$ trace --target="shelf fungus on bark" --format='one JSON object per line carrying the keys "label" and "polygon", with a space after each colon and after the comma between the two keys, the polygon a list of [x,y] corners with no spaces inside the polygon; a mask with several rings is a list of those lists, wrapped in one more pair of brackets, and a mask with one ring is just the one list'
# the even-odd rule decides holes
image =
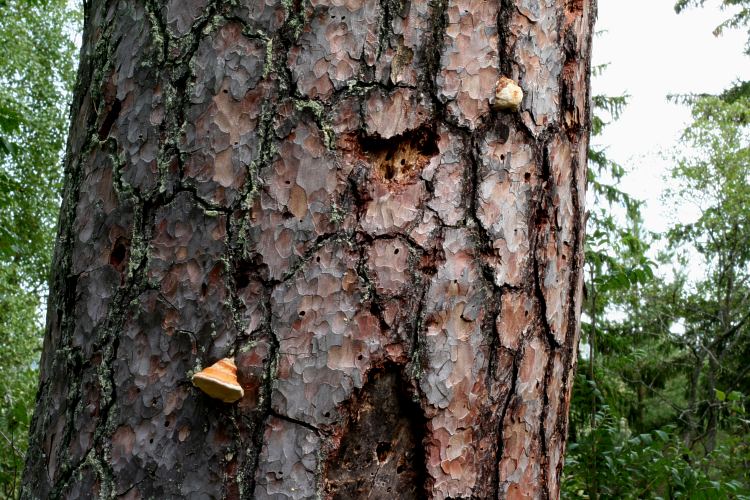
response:
{"label": "shelf fungus on bark", "polygon": [[193,375],[191,382],[209,396],[227,403],[233,403],[241,399],[244,395],[243,388],[239,385],[237,377],[237,368],[233,360],[229,358],[224,358],[207,368]]}
{"label": "shelf fungus on bark", "polygon": [[505,77],[500,77],[496,86],[495,100],[492,106],[495,110],[517,111],[518,110],[523,99],[523,90],[512,79]]}

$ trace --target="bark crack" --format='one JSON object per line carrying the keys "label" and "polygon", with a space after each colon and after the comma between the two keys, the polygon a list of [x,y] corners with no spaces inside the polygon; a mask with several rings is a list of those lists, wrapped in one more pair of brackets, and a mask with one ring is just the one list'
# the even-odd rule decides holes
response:
{"label": "bark crack", "polygon": [[324,435],[328,434],[328,432],[309,423],[295,418],[284,415],[271,408],[270,415],[277,418],[288,422],[305,428],[313,432],[317,435]]}
{"label": "bark crack", "polygon": [[504,430],[506,415],[508,410],[512,404],[513,398],[516,394],[516,390],[518,379],[518,351],[513,356],[512,369],[510,379],[511,385],[504,402],[502,404],[500,414],[497,425],[497,453],[495,471],[495,475],[493,479],[495,493],[494,498],[501,498],[500,490],[502,482],[502,472],[501,467],[504,451]]}

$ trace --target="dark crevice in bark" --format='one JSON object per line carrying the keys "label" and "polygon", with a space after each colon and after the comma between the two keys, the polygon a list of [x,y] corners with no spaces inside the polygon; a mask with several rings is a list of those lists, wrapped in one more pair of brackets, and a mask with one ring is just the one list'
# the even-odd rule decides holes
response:
{"label": "dark crevice in bark", "polygon": [[118,197],[123,203],[131,203],[134,207],[142,204],[144,200],[142,194],[125,180],[123,170],[126,166],[125,162],[117,153],[118,144],[115,138],[109,137],[101,146],[101,150],[109,152],[109,156],[112,166],[112,181],[113,187]]}
{"label": "dark crevice in bark", "polygon": [[510,24],[513,12],[516,8],[513,0],[499,0],[500,6],[499,12],[497,18],[498,46],[498,50],[500,66],[500,73],[509,78],[512,74],[514,60],[513,62],[512,51],[513,47],[511,45],[512,36],[510,32]]}
{"label": "dark crevice in bark", "polygon": [[[62,436],[58,450],[68,449],[76,430],[73,426],[76,411],[79,410],[79,406],[76,402],[80,401],[81,393],[81,383],[76,383],[70,387],[66,396],[68,400],[66,411],[66,424],[62,432]],[[57,485],[53,488],[51,496],[54,498],[62,497],[62,493],[81,462],[71,463],[67,457],[63,457],[58,454],[57,459],[61,462],[57,469],[58,477],[49,479]],[[71,348],[65,348],[58,353],[65,356],[66,372],[72,374],[76,381],[80,380],[84,367],[84,362],[78,352]],[[50,458],[53,458],[48,456],[45,464],[48,468]],[[54,442],[57,436],[53,435],[50,440]]]}
{"label": "dark crevice in bark", "polygon": [[280,95],[287,96],[301,95],[298,90],[288,63],[288,55],[291,48],[294,44],[304,24],[304,11],[303,0],[293,0],[290,2],[285,2],[285,7],[287,11],[287,19],[282,27],[273,39],[280,43],[274,43],[274,48],[278,45],[280,49],[274,51],[272,68],[268,69],[274,71],[279,79]]}
{"label": "dark crevice in bark", "polygon": [[359,71],[356,80],[359,81],[370,82],[375,79],[375,66],[367,64],[366,49],[364,44],[358,58],[354,60],[359,61]]}
{"label": "dark crevice in bark", "polygon": [[365,498],[374,497],[378,498],[427,499],[426,487],[427,475],[425,467],[424,441],[426,437],[427,421],[421,409],[407,390],[409,384],[401,366],[389,363],[381,368],[373,369],[368,372],[367,381],[357,395],[350,400],[349,415],[343,427],[340,445],[329,456],[323,470],[323,486],[327,494],[336,499]]}
{"label": "dark crevice in bark", "polygon": [[361,227],[361,220],[366,207],[367,202],[372,200],[366,189],[366,180],[369,170],[361,164],[354,167],[346,180],[347,184],[347,192],[351,197],[354,207],[354,211],[356,222],[355,228]]}
{"label": "dark crevice in bark", "polygon": [[[415,279],[412,289],[417,290],[424,290],[423,281],[419,271],[416,267],[416,255],[425,255],[425,251],[411,239],[401,234],[387,234],[372,236],[359,230],[356,234],[356,247],[358,252],[357,271],[358,276],[365,289],[365,295],[362,299],[363,304],[369,302],[369,312],[378,319],[380,328],[383,333],[391,332],[392,328],[385,319],[385,304],[387,299],[393,299],[408,303],[412,296],[399,295],[383,297],[377,291],[376,285],[371,276],[368,267],[368,260],[367,251],[372,243],[379,240],[399,240],[408,247],[411,253],[409,269]],[[416,348],[416,336],[412,335],[409,341],[410,360]],[[420,316],[424,298],[424,291],[418,305],[418,310],[415,317],[416,322]],[[419,327],[415,323],[415,328]]]}
{"label": "dark crevice in bark", "polygon": [[330,433],[326,430],[316,427],[309,423],[286,415],[281,414],[272,408],[271,407],[269,415],[288,422],[305,428],[313,432],[317,435],[326,435]]}
{"label": "dark crevice in bark", "polygon": [[[342,101],[347,98],[354,97],[361,97],[366,96],[368,92],[375,90],[379,90],[386,94],[398,89],[420,90],[417,86],[412,85],[403,82],[395,83],[389,80],[387,82],[373,81],[367,81],[357,80],[349,82],[347,86],[333,91],[329,99],[328,107],[333,108]],[[360,115],[363,124],[365,121],[364,110],[361,108]]]}
{"label": "dark crevice in bark", "polygon": [[[240,347],[239,343],[240,339],[244,337],[245,326],[239,317],[238,311],[244,310],[244,305],[240,299],[238,291],[248,285],[251,279],[252,272],[246,266],[241,266],[241,258],[240,251],[233,245],[234,237],[234,228],[232,215],[228,213],[225,223],[225,227],[226,235],[225,240],[227,251],[225,255],[225,267],[223,275],[223,282],[229,293],[231,303],[233,324],[236,331],[235,338],[230,351],[227,355],[233,355],[237,353]],[[241,284],[245,286],[238,286]]]}
{"label": "dark crevice in bark", "polygon": [[110,130],[117,119],[121,110],[121,101],[115,98],[111,106],[104,116],[101,126],[99,127],[98,134],[99,140],[105,140],[109,134]]}
{"label": "dark crevice in bark", "polygon": [[[557,430],[564,440],[567,435],[568,421],[568,412],[570,401],[571,385],[575,379],[575,371],[577,363],[577,349],[579,328],[577,310],[579,303],[577,296],[583,273],[585,218],[582,214],[585,210],[585,193],[579,193],[578,178],[586,179],[586,164],[579,164],[579,155],[572,158],[570,188],[573,208],[576,214],[572,230],[574,237],[571,252],[570,267],[570,280],[568,284],[568,298],[567,325],[562,365],[568,368],[564,371],[559,398],[562,411],[558,412]],[[565,37],[565,53],[564,68],[579,63],[581,56],[586,63],[586,90],[584,120],[582,125],[577,122],[571,126],[562,120],[568,137],[574,136],[572,144],[577,146],[582,139],[587,149],[590,129],[590,93],[591,61],[589,53],[577,54],[577,38],[572,27],[569,27]],[[567,80],[563,79],[561,85],[561,95],[565,96],[561,106],[562,112],[577,109],[573,93],[574,89],[568,87]],[[582,2],[574,1],[568,6],[570,10],[582,9]],[[562,474],[563,460],[557,464],[557,477],[560,478]],[[589,33],[593,28],[593,23],[596,16],[595,12],[589,21]],[[590,8],[596,11],[596,1]]]}
{"label": "dark crevice in bark", "polygon": [[254,498],[254,494],[256,486],[256,473],[258,469],[260,456],[264,440],[265,426],[268,417],[271,413],[271,404],[270,399],[271,393],[269,377],[272,370],[276,365],[272,362],[263,383],[263,393],[257,419],[252,419],[251,424],[246,424],[248,428],[252,429],[251,440],[247,446],[245,464],[242,474],[247,484],[246,491],[249,493],[242,498]]}
{"label": "dark crevice in bark", "polygon": [[330,150],[335,149],[335,137],[330,126],[323,117],[331,115],[331,102],[326,103],[318,99],[311,99],[300,91],[293,76],[288,60],[289,51],[295,43],[305,24],[305,9],[303,0],[293,0],[287,4],[287,18],[278,35],[279,44],[274,43],[274,47],[278,45],[280,49],[275,51],[273,58],[273,67],[269,68],[269,72],[274,72],[279,79],[280,100],[287,98],[291,99],[299,112],[303,113],[307,112],[324,136],[326,147]]}
{"label": "dark crevice in bark", "polygon": [[[486,301],[489,305],[487,322],[483,327],[484,336],[489,339],[489,357],[487,364],[486,385],[494,388],[499,382],[497,370],[502,347],[496,319],[501,313],[501,303],[503,294],[521,289],[507,284],[497,284],[495,277],[495,271],[485,258],[495,256],[492,236],[479,218],[478,211],[478,192],[480,181],[480,145],[476,137],[483,137],[489,128],[494,126],[505,127],[509,133],[510,128],[502,122],[495,126],[488,118],[471,136],[468,158],[470,162],[469,179],[469,198],[466,225],[471,228],[474,235],[474,244],[478,265],[491,297]],[[505,416],[513,404],[518,378],[518,358],[526,339],[521,338],[519,350],[512,353],[513,357],[512,372],[509,379],[510,385],[504,401],[500,402],[500,415],[496,424],[496,449],[494,474],[490,477],[495,498],[500,498],[501,476],[500,464],[503,456],[505,433]]]}
{"label": "dark crevice in bark", "polygon": [[261,284],[263,292],[262,308],[266,309],[269,292],[267,282],[267,266],[263,264],[259,256],[255,255],[251,258],[243,258],[241,254],[242,248],[232,248],[227,259],[226,286],[230,289],[235,318],[235,324],[238,329],[233,352],[238,352],[242,342],[251,340],[267,326],[265,323],[250,332],[246,332],[246,326],[239,317],[241,311],[246,307],[240,297],[240,291],[254,282]]}
{"label": "dark crevice in bark", "polygon": [[161,46],[157,61],[161,65],[167,60],[169,52],[169,47],[170,37],[163,19],[162,18],[159,11],[159,6],[157,5],[155,0],[145,0],[144,6],[150,21],[151,29],[157,31],[157,36],[153,37],[157,40],[161,40]]}
{"label": "dark crevice in bark", "polygon": [[[205,32],[219,14],[219,0],[212,1],[207,4],[200,19],[185,36],[177,39],[171,35],[161,14],[160,6],[153,0],[147,0],[146,3],[149,13],[162,41],[162,58],[164,65],[160,73],[166,87],[164,106],[165,116],[159,127],[159,152],[157,158],[160,191],[175,195],[181,190],[192,191],[194,199],[199,199],[210,207],[210,202],[202,199],[195,187],[184,181],[184,154],[180,151],[181,131],[186,119],[186,113],[190,105],[189,83],[194,76],[190,64],[197,52],[203,39],[208,36]],[[172,162],[176,162],[178,170],[178,178],[169,180],[172,176],[168,168]],[[212,210],[220,210],[220,207],[211,207]],[[184,51],[176,45],[183,45]],[[170,58],[170,53],[177,54]]]}
{"label": "dark crevice in bark", "polygon": [[[227,4],[221,4],[223,9],[220,13],[217,6],[217,14],[220,15],[222,22],[217,24],[223,25],[230,23],[235,23],[242,26],[242,35],[248,38],[262,41],[266,45],[272,41],[267,32],[252,25],[246,20],[232,12],[227,12]],[[268,74],[268,69],[264,69],[264,75]],[[272,63],[272,61],[266,60],[264,64]],[[211,21],[216,24],[215,20]]]}
{"label": "dark crevice in bark", "polygon": [[190,195],[191,201],[205,213],[210,214],[222,214],[228,218],[233,213],[232,209],[219,205],[215,205],[201,197],[195,186],[189,185],[184,185],[179,187],[171,193],[159,196],[159,207],[167,206],[173,202],[180,194],[185,193]]}
{"label": "dark crevice in bark", "polygon": [[331,112],[331,105],[324,103],[317,99],[311,99],[300,94],[292,97],[295,107],[301,113],[300,120],[306,121],[305,118],[310,118],[312,122],[316,124],[323,136],[325,146],[330,150],[334,150],[336,143],[334,134],[331,125],[326,121],[325,116],[330,116]]}
{"label": "dark crevice in bark", "polygon": [[479,177],[480,167],[479,155],[480,157],[479,145],[473,135],[468,149],[467,156],[470,162],[470,166],[469,185],[470,183],[468,206],[468,217],[467,226],[471,228],[475,236],[475,242],[476,252],[482,274],[494,292],[499,293],[501,292],[499,285],[495,282],[494,271],[486,262],[482,257],[495,255],[495,251],[492,245],[493,239],[488,230],[484,225],[479,218],[477,205],[479,196],[478,192],[480,181]]}
{"label": "dark crevice in bark", "polygon": [[271,101],[263,104],[258,129],[260,132],[258,135],[258,156],[251,164],[247,165],[247,180],[241,200],[245,207],[250,207],[255,196],[257,196],[262,184],[259,178],[259,173],[262,167],[271,165],[274,153],[273,146],[274,135],[273,134],[273,118],[277,110],[276,102]]}
{"label": "dark crevice in bark", "polygon": [[480,163],[479,158],[479,145],[473,135],[467,156],[471,164],[469,183],[468,218],[475,237],[474,243],[477,262],[491,297],[488,301],[489,307],[487,314],[487,319],[491,324],[483,325],[483,330],[489,339],[488,380],[488,387],[494,385],[490,380],[495,378],[495,371],[500,343],[500,337],[495,320],[500,314],[501,301],[504,291],[502,287],[496,283],[495,272],[491,265],[486,261],[485,257],[494,256],[495,252],[492,243],[493,239],[480,220],[478,214],[478,196]]}
{"label": "dark crevice in bark", "polygon": [[243,450],[241,446],[242,440],[241,420],[235,407],[231,409],[231,414],[228,418],[230,425],[233,438],[227,447],[224,466],[224,473],[222,479],[222,498],[226,499],[233,498],[240,498],[240,492],[242,489],[242,480],[240,475],[243,468]]}
{"label": "dark crevice in bark", "polygon": [[377,156],[384,154],[390,160],[399,149],[407,148],[412,150],[425,158],[430,158],[438,154],[437,142],[438,138],[433,125],[429,125],[407,131],[401,134],[385,139],[376,135],[370,136],[362,134],[359,138],[359,142],[362,152]]}
{"label": "dark crevice in bark", "polygon": [[[148,258],[146,249],[150,238],[150,228],[157,205],[147,204],[142,212],[136,211],[133,222],[133,230],[131,254],[140,258],[138,262],[133,262],[132,266],[133,270],[126,279],[125,285],[119,289],[113,300],[109,315],[104,328],[105,335],[101,338],[104,357],[100,370],[100,377],[106,377],[110,391],[107,396],[101,394],[105,404],[100,410],[100,423],[96,429],[94,436],[95,449],[97,445],[105,451],[103,456],[109,456],[111,452],[110,434],[113,430],[110,421],[112,414],[112,408],[116,408],[116,389],[114,369],[114,364],[117,359],[121,333],[131,304],[147,287],[147,281],[145,275]],[[108,475],[109,483],[112,484],[112,473],[110,465],[102,460],[101,467]]]}
{"label": "dark crevice in bark", "polygon": [[422,47],[423,52],[422,58],[425,62],[425,74],[422,82],[428,94],[432,97],[435,104],[439,106],[434,109],[438,110],[444,106],[437,98],[437,84],[436,79],[441,67],[440,62],[444,41],[445,29],[448,23],[447,14],[448,0],[431,0],[429,5],[431,10],[431,29],[429,34],[423,42]]}
{"label": "dark crevice in bark", "polygon": [[[500,334],[497,328],[497,319],[501,314],[502,298],[504,294],[518,289],[507,284],[500,285],[496,282],[495,271],[485,258],[495,256],[492,237],[479,218],[478,205],[481,163],[479,138],[484,137],[491,124],[490,120],[474,133],[462,132],[470,135],[470,141],[466,156],[470,160],[469,180],[469,195],[466,225],[471,229],[474,236],[474,245],[476,260],[487,290],[490,295],[486,301],[487,305],[486,317],[483,322],[482,329],[484,337],[489,341],[486,380],[487,387],[494,387],[501,382],[498,376],[498,358],[502,348]],[[512,353],[513,357],[512,372],[509,379],[510,385],[504,401],[500,402],[499,417],[496,424],[496,443],[494,457],[494,470],[490,478],[494,498],[500,498],[500,487],[501,477],[500,464],[503,456],[504,442],[504,429],[505,417],[512,403],[518,379],[518,351]]]}
{"label": "dark crevice in bark", "polygon": [[429,251],[421,246],[411,237],[406,234],[398,232],[392,232],[375,235],[371,235],[360,230],[357,235],[369,243],[381,240],[392,240],[397,239],[406,245],[413,253],[423,257],[429,255]]}
{"label": "dark crevice in bark", "polygon": [[387,49],[389,42],[389,38],[392,34],[392,29],[391,25],[392,21],[392,9],[397,6],[393,5],[393,0],[379,0],[380,12],[378,31],[378,48],[376,54],[376,60],[379,60],[383,52]]}
{"label": "dark crevice in bark", "polygon": [[497,424],[497,453],[495,463],[495,474],[493,478],[493,482],[494,498],[502,498],[500,489],[501,485],[502,475],[500,466],[503,458],[505,437],[504,432],[505,427],[504,425],[507,412],[511,406],[515,395],[518,378],[518,360],[519,354],[517,351],[513,357],[512,370],[510,375],[510,379],[511,384],[505,400],[501,405],[500,414]]}
{"label": "dark crevice in bark", "polygon": [[263,328],[270,342],[269,355],[260,388],[257,417],[254,422],[255,426],[248,452],[249,457],[246,477],[248,477],[248,491],[253,499],[256,485],[256,473],[259,466],[260,453],[264,442],[265,424],[269,417],[273,412],[271,401],[274,381],[276,377],[278,358],[280,347],[279,339],[271,327],[272,314],[271,297],[272,288],[264,285],[264,294],[263,298],[264,312]]}
{"label": "dark crevice in bark", "polygon": [[548,468],[550,457],[549,448],[547,440],[546,422],[550,404],[549,395],[549,389],[553,372],[555,353],[551,350],[549,353],[544,375],[544,381],[542,385],[542,411],[540,416],[539,433],[540,445],[541,449],[539,462],[540,467],[543,498],[550,499],[549,466]]}
{"label": "dark crevice in bark", "polygon": [[540,173],[541,186],[539,190],[534,236],[531,248],[531,255],[533,267],[534,292],[539,308],[539,318],[541,330],[547,347],[548,358],[546,363],[542,388],[542,410],[540,416],[539,428],[541,484],[543,498],[550,498],[550,491],[548,477],[549,472],[548,465],[549,457],[546,428],[546,421],[550,403],[548,391],[550,387],[554,364],[555,354],[562,347],[555,337],[548,320],[546,299],[542,287],[542,270],[539,264],[542,229],[547,228],[550,233],[549,237],[557,233],[555,210],[553,199],[552,187],[554,180],[551,175],[551,168],[548,148],[549,144],[545,139],[540,146],[542,157]]}
{"label": "dark crevice in bark", "polygon": [[[168,186],[172,187],[169,181],[169,165],[173,158],[178,162],[180,175],[183,170],[179,155],[178,138],[171,132],[179,129],[184,119],[184,111],[186,107],[187,92],[185,90],[185,83],[189,75],[189,71],[180,78],[175,78],[173,73],[181,69],[182,65],[169,62],[169,55],[171,38],[164,20],[161,15],[159,7],[155,0],[146,0],[145,5],[153,29],[157,31],[156,41],[161,40],[161,52],[157,62],[161,70],[158,75],[157,79],[162,81],[167,89],[171,89],[172,93],[167,92],[165,101],[162,105],[165,109],[165,116],[158,128],[159,147],[157,156],[158,188],[165,192]],[[197,51],[197,41],[193,49]],[[190,57],[195,53],[191,50]],[[210,6],[206,11],[211,12]]]}
{"label": "dark crevice in bark", "polygon": [[360,281],[365,289],[365,294],[362,298],[363,306],[369,302],[369,311],[374,317],[378,319],[380,331],[384,333],[390,331],[390,327],[387,322],[384,315],[383,298],[379,296],[375,284],[369,274],[367,267],[367,249],[370,246],[361,242],[357,245],[358,257],[356,271]]}
{"label": "dark crevice in bark", "polygon": [[[227,240],[229,251],[227,259],[227,283],[233,305],[233,317],[237,334],[232,350],[233,356],[238,353],[242,344],[252,338],[261,338],[265,333],[269,341],[269,354],[259,391],[256,411],[249,417],[237,411],[239,420],[249,435],[249,442],[245,442],[242,437],[238,438],[236,445],[243,451],[236,466],[239,470],[237,481],[237,487],[242,498],[251,498],[255,490],[256,482],[255,475],[258,467],[265,429],[265,422],[272,412],[271,403],[272,384],[275,377],[277,359],[279,350],[279,341],[271,327],[271,295],[274,284],[270,283],[265,275],[265,267],[258,255],[247,255],[242,239],[247,228],[248,213],[236,206],[229,211],[238,212],[240,219],[236,233],[233,227],[234,217],[227,215]],[[273,114],[276,108],[275,103],[264,104],[259,126],[259,151],[257,159],[247,167],[247,180],[242,197],[238,203],[250,206],[259,189],[258,171],[264,165],[271,164],[272,148],[272,128]],[[243,324],[238,315],[245,307],[239,296],[239,290],[249,285],[252,280],[262,284],[262,306],[264,314],[262,325],[248,335]],[[239,239],[235,245],[235,236]]]}
{"label": "dark crevice in bark", "polygon": [[486,383],[488,387],[492,387],[497,380],[498,357],[501,347],[500,333],[497,328],[497,319],[501,317],[501,308],[502,292],[498,295],[493,295],[491,304],[491,308],[488,312],[488,318],[486,321],[491,322],[488,326],[490,342],[488,347],[489,353],[489,357],[487,366]]}
{"label": "dark crevice in bark", "polygon": [[123,237],[118,237],[113,246],[109,258],[109,264],[121,274],[128,267],[130,240]]}
{"label": "dark crevice in bark", "polygon": [[555,222],[556,218],[554,213],[548,214],[550,210],[555,210],[555,206],[552,200],[552,183],[555,181],[551,178],[548,146],[545,142],[541,147],[542,157],[540,177],[542,184],[539,190],[539,200],[536,215],[533,243],[531,247],[531,255],[533,267],[534,292],[540,307],[540,318],[542,325],[542,332],[551,352],[562,347],[555,337],[548,320],[546,299],[542,287],[542,276],[546,271],[540,269],[539,259],[540,245],[540,236],[543,228],[547,227],[552,235],[557,233]]}
{"label": "dark crevice in bark", "polygon": [[419,84],[422,89],[431,99],[433,110],[433,117],[435,124],[442,123],[448,125],[445,108],[445,103],[438,98],[437,85],[437,77],[441,68],[441,58],[444,45],[444,39],[446,28],[448,24],[448,0],[429,0],[430,12],[430,32],[423,38],[421,46],[421,58],[424,62],[424,66]]}
{"label": "dark crevice in bark", "polygon": [[547,309],[546,300],[540,284],[540,272],[539,265],[536,258],[533,259],[534,289],[535,295],[540,307],[540,313],[541,331],[544,336],[545,341],[551,352],[563,347],[556,339],[549,324],[547,317]]}
{"label": "dark crevice in bark", "polygon": [[178,80],[186,77],[190,74],[189,62],[193,57],[202,39],[206,34],[206,28],[212,24],[214,20],[220,13],[220,8],[227,4],[221,0],[210,0],[202,10],[202,14],[186,34],[180,37],[176,37],[171,34],[161,14],[161,9],[156,0],[145,0],[153,3],[153,12],[159,23],[165,44],[165,60],[168,64],[169,70],[177,72],[172,74],[172,80]]}
{"label": "dark crevice in bark", "polygon": [[[412,336],[409,348],[409,359],[412,364],[413,375],[417,378],[423,369],[422,363],[424,362],[421,358],[420,353],[423,349],[421,335],[424,323],[424,308],[426,301],[426,297],[429,291],[430,285],[429,281],[421,287],[421,291],[412,327]],[[415,385],[419,391],[418,380]]]}

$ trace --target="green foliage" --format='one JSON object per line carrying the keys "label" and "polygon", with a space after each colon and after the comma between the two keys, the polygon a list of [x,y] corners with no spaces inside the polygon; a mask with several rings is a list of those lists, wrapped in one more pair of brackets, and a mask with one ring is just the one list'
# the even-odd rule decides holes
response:
{"label": "green foliage", "polygon": [[[605,150],[592,147],[589,152],[589,186],[594,196],[595,206],[590,209],[587,227],[586,256],[586,265],[589,277],[586,288],[592,294],[612,293],[649,280],[653,277],[652,262],[645,256],[648,245],[639,229],[641,221],[640,202],[618,188],[618,183],[626,172],[621,166],[607,158]],[[616,118],[626,102],[626,97],[610,98],[598,96],[594,98],[595,107],[606,111]],[[599,123],[598,134],[607,123],[595,115],[593,121]],[[594,315],[601,311],[590,310]],[[590,303],[589,309],[597,307]]]}
{"label": "green foliage", "polygon": [[[734,11],[728,18],[715,28],[714,34],[718,36],[728,29],[736,29],[746,27],[750,24],[750,0],[721,0],[721,9]],[[675,4],[675,10],[678,14],[689,7],[697,6],[701,7],[705,5],[706,0],[678,0]],[[750,30],[748,30],[748,41],[745,47],[746,53],[750,54]]]}
{"label": "green foliage", "polygon": [[0,47],[4,48],[0,62],[0,343],[0,497],[16,496],[26,445],[26,438],[38,378],[37,365],[41,344],[42,314],[59,200],[58,196],[61,180],[61,162],[67,124],[67,109],[74,75],[73,68],[75,59],[72,38],[78,30],[79,18],[65,0],[1,0],[0,5]]}
{"label": "green foliage", "polygon": [[750,491],[740,481],[723,479],[713,480],[711,474],[712,464],[721,461],[726,450],[718,450],[715,455],[697,458],[684,445],[674,424],[640,433],[634,433],[624,419],[616,417],[616,413],[606,405],[596,386],[591,387],[602,403],[595,416],[596,425],[568,446],[561,498],[638,499],[642,498],[659,499],[667,498],[676,499],[712,500],[721,498],[750,499]]}
{"label": "green foliage", "polygon": [[[746,394],[750,393],[750,238],[750,87],[742,81],[718,96],[693,95],[676,98],[693,109],[693,121],[683,134],[680,154],[675,157],[667,200],[695,215],[691,220],[676,214],[675,223],[666,235],[647,235],[641,228],[640,204],[618,189],[617,182],[625,170],[608,160],[605,149],[592,149],[590,183],[595,201],[589,220],[586,253],[586,296],[582,323],[583,345],[570,413],[570,438],[562,487],[564,498],[750,498],[750,423]],[[620,108],[607,108],[608,102],[621,106],[624,102],[595,98],[595,111],[615,117]],[[671,272],[655,278],[651,256]],[[595,118],[595,133],[608,122]],[[652,242],[658,242],[660,253],[650,249]]]}
{"label": "green foliage", "polygon": [[745,119],[750,113],[750,100],[748,96],[736,95],[731,100],[710,96],[699,97],[692,105],[693,123],[686,129],[682,139],[685,153],[676,157],[672,174],[676,187],[669,191],[669,196],[684,206],[691,205],[696,213],[694,220],[674,225],[667,235],[672,250],[683,262],[700,260],[702,273],[692,275],[682,288],[674,312],[685,326],[685,333],[674,342],[684,349],[693,371],[689,384],[689,441],[699,444],[709,452],[722,442],[722,431],[727,430],[726,413],[721,409],[722,398],[736,390],[746,393],[750,392],[750,375],[747,364],[750,347],[750,186],[750,127]]}
{"label": "green foliage", "polygon": [[41,305],[38,296],[32,293],[24,293],[17,288],[18,277],[11,272],[5,271],[0,273],[0,354],[0,435],[0,497],[13,497],[17,491],[26,445],[26,437],[31,417],[38,376],[36,365],[41,346],[40,337],[41,326],[38,318]]}
{"label": "green foliage", "polygon": [[[589,153],[588,185],[595,202],[589,213],[587,228],[586,255],[587,268],[596,277],[589,287],[595,285],[597,290],[604,291],[626,288],[632,283],[639,283],[652,277],[651,263],[645,256],[646,244],[638,233],[638,226],[641,221],[640,211],[641,203],[619,188],[618,184],[626,172],[624,168],[607,157],[606,148],[592,144]],[[592,117],[592,136],[596,139],[610,122],[618,119],[627,102],[628,95],[616,96],[596,95],[591,99],[596,112]],[[594,75],[599,74],[605,69],[606,65],[593,68]],[[619,207],[623,213],[619,213],[612,207]],[[632,258],[624,259],[625,254]]]}

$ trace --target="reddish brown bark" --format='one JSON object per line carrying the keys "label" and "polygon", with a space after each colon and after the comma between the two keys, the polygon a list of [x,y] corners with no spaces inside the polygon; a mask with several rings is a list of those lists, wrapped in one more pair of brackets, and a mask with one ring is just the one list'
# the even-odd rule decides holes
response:
{"label": "reddish brown bark", "polygon": [[[207,0],[126,2],[93,0],[87,7],[82,59],[66,165],[66,182],[41,371],[41,383],[25,477],[24,498],[128,497],[145,498],[555,498],[558,493],[578,335],[587,144],[590,40],[594,11],[593,1],[361,0],[212,3]],[[234,405],[211,399],[190,384],[190,375],[226,356],[235,360],[245,397]],[[517,81],[526,95],[517,113],[492,110],[495,86],[502,75]]]}

